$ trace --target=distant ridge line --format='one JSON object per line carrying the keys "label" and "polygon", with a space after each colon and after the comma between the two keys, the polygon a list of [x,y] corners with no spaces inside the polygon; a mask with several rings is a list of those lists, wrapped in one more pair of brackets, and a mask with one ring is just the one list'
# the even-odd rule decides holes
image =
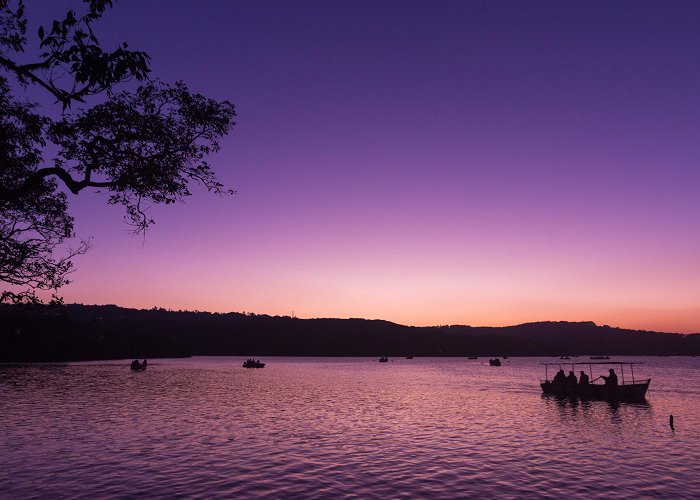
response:
{"label": "distant ridge line", "polygon": [[451,325],[427,327],[406,326],[384,320],[324,318],[306,319],[262,314],[214,313],[195,311],[169,311],[162,308],[144,309],[123,308],[115,305],[18,306],[5,304],[0,307],[0,362],[55,361],[189,356],[196,355],[285,356],[496,356],[623,355],[700,355],[700,334],[683,334],[600,326],[593,322],[543,321],[503,327],[477,327],[465,325]]}

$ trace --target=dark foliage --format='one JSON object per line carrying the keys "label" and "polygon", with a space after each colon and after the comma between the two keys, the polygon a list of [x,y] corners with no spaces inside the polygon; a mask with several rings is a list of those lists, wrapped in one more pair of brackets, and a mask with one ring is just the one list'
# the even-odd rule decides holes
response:
{"label": "dark foliage", "polygon": [[219,314],[200,312],[125,309],[114,306],[46,306],[0,305],[0,361],[60,361],[90,359],[122,359],[132,357],[167,357],[197,355],[282,356],[478,356],[551,356],[565,354],[585,356],[604,353],[610,355],[700,355],[700,334],[686,335],[628,330],[598,326],[592,323],[547,322],[497,328],[455,326],[418,328],[404,326],[384,321],[356,319],[302,319],[233,313]]}
{"label": "dark foliage", "polygon": [[[219,149],[218,139],[228,133],[234,124],[235,108],[229,101],[216,101],[191,92],[182,81],[172,85],[149,79],[148,54],[132,51],[124,43],[112,51],[104,51],[92,29],[92,23],[101,17],[112,4],[111,0],[85,0],[83,16],[70,11],[60,20],[38,30],[38,53],[28,55],[27,21],[23,1],[0,0],[0,281],[9,286],[1,292],[0,302],[37,302],[36,290],[57,290],[68,282],[73,257],[88,251],[89,241],[83,241],[75,248],[65,248],[66,241],[74,236],[73,219],[68,212],[68,201],[63,189],[75,195],[88,187],[108,193],[107,203],[125,206],[125,220],[137,232],[144,231],[154,221],[146,216],[147,204],[170,204],[190,196],[190,185],[193,181],[213,193],[232,193],[219,182],[206,160],[207,155]],[[53,119],[34,104],[22,101],[18,94],[30,85],[45,90],[60,108],[60,119]],[[116,92],[117,85],[130,80],[142,82],[135,91]],[[87,107],[87,98],[101,94],[101,103]],[[42,154],[49,145],[58,152],[47,161]],[[74,105],[85,107],[73,110]]]}

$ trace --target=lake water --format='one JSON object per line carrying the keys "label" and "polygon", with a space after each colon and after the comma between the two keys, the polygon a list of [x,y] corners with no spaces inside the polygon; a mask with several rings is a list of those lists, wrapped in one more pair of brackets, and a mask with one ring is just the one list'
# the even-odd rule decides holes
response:
{"label": "lake water", "polygon": [[[553,358],[512,358],[501,367],[488,367],[488,359],[442,358],[392,359],[388,364],[365,358],[265,358],[265,369],[243,369],[242,358],[204,358],[151,360],[147,372],[130,372],[127,361],[78,363],[63,365],[0,365],[0,498],[180,497],[229,497],[315,498],[336,496],[370,498],[547,497],[700,498],[700,358],[634,358],[646,364],[635,367],[635,378],[652,378],[646,403],[580,402],[542,396],[537,380],[545,375],[539,363]],[[674,414],[675,432],[669,427],[669,415]],[[594,377],[606,368],[593,366]]]}

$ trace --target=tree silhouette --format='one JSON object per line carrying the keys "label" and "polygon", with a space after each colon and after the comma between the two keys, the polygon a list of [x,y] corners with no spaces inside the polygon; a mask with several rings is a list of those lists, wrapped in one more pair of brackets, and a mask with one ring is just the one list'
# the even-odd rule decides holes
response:
{"label": "tree silhouette", "polygon": [[[217,194],[228,193],[206,161],[208,155],[219,150],[218,139],[227,134],[234,124],[235,108],[229,101],[217,101],[189,91],[185,83],[168,84],[149,78],[149,56],[143,52],[129,50],[126,42],[110,52],[103,51],[91,25],[112,6],[112,0],[85,0],[85,13],[79,17],[72,10],[48,28],[40,27],[37,34],[39,52],[27,63],[27,20],[22,0],[0,0],[0,281],[10,286],[1,292],[0,302],[38,302],[36,290],[56,291],[68,282],[73,257],[88,250],[90,241],[83,241],[75,248],[66,248],[66,240],[74,236],[73,218],[69,215],[66,191],[77,194],[89,187],[108,193],[107,203],[125,207],[125,220],[137,232],[145,231],[152,221],[143,210],[147,204],[171,204],[191,195],[189,186],[194,182]],[[29,87],[39,87],[56,101],[58,119],[42,113],[37,104],[21,100],[17,95]],[[135,90],[118,92],[116,86],[133,79],[141,83]],[[42,154],[49,145],[57,152],[47,161]],[[87,99],[100,96],[99,104],[88,106]]]}

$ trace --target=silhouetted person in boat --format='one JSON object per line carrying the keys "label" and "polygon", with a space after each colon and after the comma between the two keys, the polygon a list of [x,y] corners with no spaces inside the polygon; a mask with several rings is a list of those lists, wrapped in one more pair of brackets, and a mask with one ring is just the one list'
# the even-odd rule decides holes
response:
{"label": "silhouetted person in boat", "polygon": [[147,364],[147,360],[145,359],[144,359],[141,364],[142,369],[143,368],[146,368]]}
{"label": "silhouetted person in boat", "polygon": [[566,377],[563,369],[560,369],[554,377],[553,380],[553,384],[558,385],[562,385],[566,384]]}
{"label": "silhouetted person in boat", "polygon": [[569,371],[569,373],[567,377],[566,378],[566,382],[568,386],[572,387],[576,387],[578,382],[577,378],[574,373],[573,371]]}
{"label": "silhouetted person in boat", "polygon": [[609,375],[607,376],[601,376],[605,381],[605,385],[613,386],[617,386],[618,384],[618,380],[617,376],[614,371],[615,370],[611,368],[610,370],[609,368]]}
{"label": "silhouetted person in boat", "polygon": [[588,385],[589,383],[589,378],[587,374],[583,371],[580,371],[580,375],[578,384],[581,385]]}

